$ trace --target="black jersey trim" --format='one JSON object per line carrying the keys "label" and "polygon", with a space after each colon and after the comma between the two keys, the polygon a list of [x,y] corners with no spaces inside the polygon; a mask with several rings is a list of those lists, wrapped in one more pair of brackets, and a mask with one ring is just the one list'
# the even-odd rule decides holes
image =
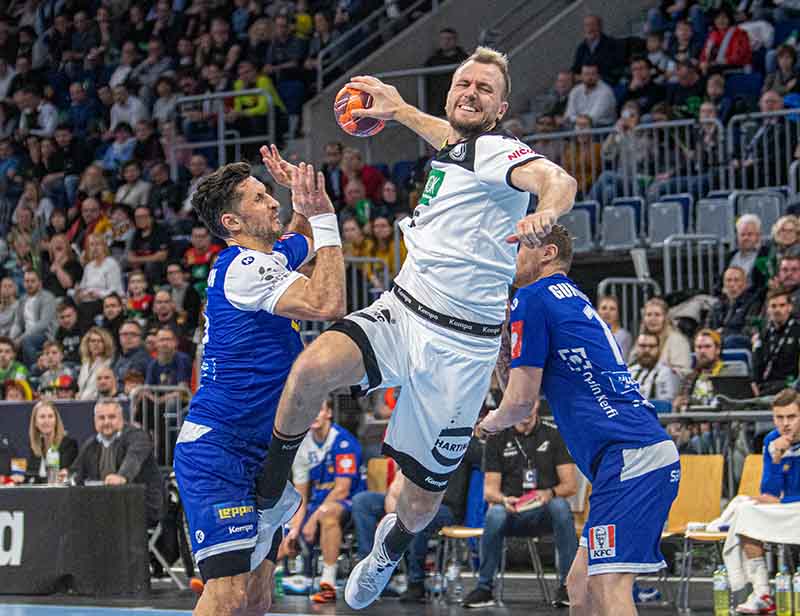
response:
{"label": "black jersey trim", "polygon": [[513,185],[511,181],[511,175],[513,170],[530,162],[539,159],[546,158],[541,155],[535,155],[531,157],[515,163],[509,167],[507,171],[505,180],[508,186],[509,186],[513,189],[523,193],[528,191],[519,188]]}

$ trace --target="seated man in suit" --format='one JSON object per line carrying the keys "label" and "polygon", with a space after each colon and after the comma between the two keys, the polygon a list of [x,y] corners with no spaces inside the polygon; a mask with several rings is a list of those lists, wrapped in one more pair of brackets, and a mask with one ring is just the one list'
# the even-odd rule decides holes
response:
{"label": "seated man in suit", "polygon": [[155,527],[161,518],[164,502],[163,478],[155,460],[151,438],[142,429],[125,423],[122,408],[118,401],[111,399],[99,399],[94,408],[94,423],[97,434],[84,442],[72,467],[77,483],[81,484],[87,481],[103,481],[108,487],[129,484],[144,484],[146,488],[146,511],[148,527]]}

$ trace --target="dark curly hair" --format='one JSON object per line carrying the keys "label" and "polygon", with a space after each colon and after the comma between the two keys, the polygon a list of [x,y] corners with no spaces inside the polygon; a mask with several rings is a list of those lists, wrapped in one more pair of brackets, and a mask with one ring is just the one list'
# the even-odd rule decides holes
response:
{"label": "dark curly hair", "polygon": [[192,199],[192,205],[198,216],[213,234],[224,239],[230,237],[230,234],[221,222],[221,216],[227,212],[236,212],[242,196],[238,186],[251,175],[251,166],[243,161],[226,165],[217,170],[200,183]]}

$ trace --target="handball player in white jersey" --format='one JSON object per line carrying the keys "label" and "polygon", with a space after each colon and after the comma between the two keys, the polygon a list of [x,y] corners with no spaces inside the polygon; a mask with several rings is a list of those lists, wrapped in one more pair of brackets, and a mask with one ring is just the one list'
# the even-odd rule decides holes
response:
{"label": "handball player in white jersey", "polygon": [[[268,454],[256,488],[260,534],[272,535],[287,511],[295,509],[301,500],[287,480],[296,451],[327,394],[348,384],[363,392],[400,385],[401,392],[384,440],[384,453],[397,461],[406,479],[395,513],[385,516],[377,528],[372,553],[355,567],[348,580],[344,598],[350,607],[361,610],[377,599],[415,534],[427,527],[438,508],[449,479],[466,451],[497,358],[509,287],[515,274],[516,241],[534,248],[561,215],[572,207],[577,182],[562,169],[497,127],[507,110],[510,85],[506,56],[480,46],[454,73],[446,104],[447,121],[427,115],[403,101],[396,89],[372,77],[354,77],[348,85],[371,94],[374,105],[353,115],[399,121],[437,148],[420,202],[412,217],[401,222],[408,255],[393,289],[384,293],[372,306],[349,315],[326,331],[297,358],[282,393]],[[536,212],[526,216],[531,192],[539,196]]]}

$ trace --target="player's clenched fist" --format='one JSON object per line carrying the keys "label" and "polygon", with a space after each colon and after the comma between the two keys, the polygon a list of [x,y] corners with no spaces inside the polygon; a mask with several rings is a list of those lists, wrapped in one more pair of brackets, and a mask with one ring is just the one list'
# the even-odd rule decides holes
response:
{"label": "player's clenched fist", "polygon": [[325,180],[323,172],[315,172],[312,164],[300,163],[296,170],[291,171],[291,181],[292,201],[294,210],[308,218],[321,214],[335,213],[330,199],[325,190]]}
{"label": "player's clenched fist", "polygon": [[530,248],[538,247],[541,243],[541,240],[550,233],[554,224],[556,224],[558,216],[555,212],[548,210],[541,210],[533,213],[525,217],[518,222],[516,226],[516,233],[507,238],[508,243],[521,243]]}

